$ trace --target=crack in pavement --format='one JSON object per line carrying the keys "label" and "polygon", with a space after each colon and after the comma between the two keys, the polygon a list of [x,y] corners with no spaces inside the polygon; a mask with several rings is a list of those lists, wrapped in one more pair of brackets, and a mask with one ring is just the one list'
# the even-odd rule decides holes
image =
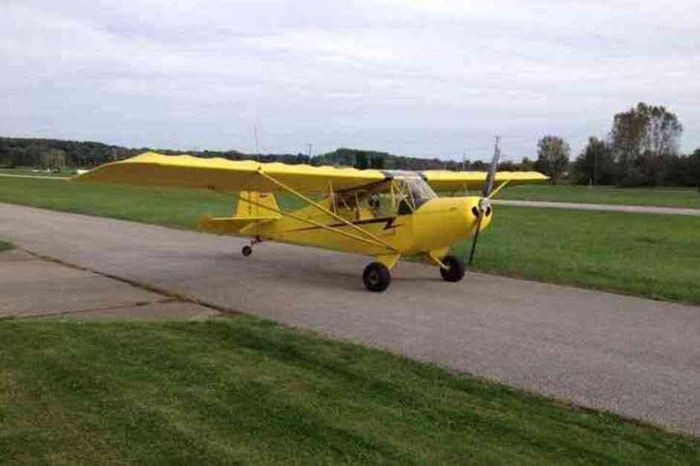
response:
{"label": "crack in pavement", "polygon": [[[40,260],[55,263],[73,269],[91,273],[102,277],[121,282],[142,290],[161,295],[166,297],[166,302],[183,302],[198,305],[211,310],[230,315],[241,315],[239,311],[195,298],[170,290],[134,280],[98,271],[90,268],[67,262],[57,258],[37,253],[24,248],[17,247],[16,250],[24,252]],[[161,301],[150,303],[138,303],[130,305],[130,307],[161,303]],[[55,313],[52,315],[65,315],[83,311],[68,311],[70,312]],[[116,306],[114,309],[128,307],[126,306]],[[107,310],[112,308],[101,308],[98,310]],[[84,312],[94,311],[99,309],[92,309]],[[43,314],[40,316],[45,316],[48,314]]]}

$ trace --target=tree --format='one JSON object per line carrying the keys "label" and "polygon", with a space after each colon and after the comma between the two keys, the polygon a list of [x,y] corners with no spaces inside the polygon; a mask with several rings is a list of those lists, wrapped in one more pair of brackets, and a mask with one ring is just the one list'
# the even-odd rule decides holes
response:
{"label": "tree", "polygon": [[59,170],[65,168],[65,151],[58,149],[49,149],[41,152],[39,159],[39,167],[52,170]]}
{"label": "tree", "polygon": [[587,145],[584,150],[576,159],[573,165],[573,173],[574,181],[578,184],[612,184],[616,183],[616,170],[615,163],[610,146],[604,141],[595,137],[590,137]]}
{"label": "tree", "polygon": [[506,160],[507,161],[500,162],[498,165],[498,170],[501,171],[515,171],[517,170],[517,166],[515,162]]}
{"label": "tree", "polygon": [[566,170],[569,163],[570,151],[569,145],[561,137],[549,135],[540,139],[537,144],[538,158],[535,164],[536,169],[545,174],[551,177],[554,185]]}
{"label": "tree", "polygon": [[520,166],[522,171],[531,171],[535,169],[535,162],[531,160],[527,157],[524,157],[521,162]]}
{"label": "tree", "polygon": [[0,138],[0,165],[4,165],[13,166],[13,161],[10,152],[4,139]]}
{"label": "tree", "polygon": [[689,172],[690,184],[697,187],[700,192],[700,147],[694,151],[694,153],[688,157],[689,165]]}
{"label": "tree", "polygon": [[371,158],[370,164],[370,168],[374,169],[383,170],[385,166],[385,162],[384,157],[380,156],[376,156]]}
{"label": "tree", "polygon": [[622,177],[622,184],[631,185],[630,179],[634,178],[635,183],[639,182],[656,185],[663,183],[666,173],[666,158],[677,154],[683,128],[676,115],[662,106],[651,106],[641,102],[636,107],[615,115],[612,129],[610,135],[610,143]]}
{"label": "tree", "polygon": [[472,163],[472,165],[471,169],[475,171],[485,171],[489,169],[489,166],[484,162],[480,160],[477,160]]}
{"label": "tree", "polygon": [[360,169],[367,169],[369,165],[369,164],[367,156],[364,152],[358,152],[355,157],[355,165],[354,163],[355,168]]}

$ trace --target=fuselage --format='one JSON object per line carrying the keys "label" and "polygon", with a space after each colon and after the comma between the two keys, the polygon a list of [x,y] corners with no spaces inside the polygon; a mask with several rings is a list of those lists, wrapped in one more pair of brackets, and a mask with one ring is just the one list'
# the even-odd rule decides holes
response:
{"label": "fuselage", "polygon": [[[438,197],[427,201],[411,213],[391,215],[377,215],[370,208],[350,209],[335,209],[338,215],[395,248],[402,255],[413,255],[442,250],[463,239],[469,238],[475,233],[479,214],[479,197]],[[286,216],[276,220],[258,223],[242,230],[240,235],[262,239],[317,247],[334,250],[372,255],[386,254],[386,248],[356,239],[363,235],[347,224],[325,213],[312,205],[293,212],[297,218]],[[487,228],[492,218],[490,207],[483,215],[480,230]],[[332,204],[331,198],[320,202],[324,208],[331,208]],[[340,230],[348,235],[339,234],[332,230]]]}

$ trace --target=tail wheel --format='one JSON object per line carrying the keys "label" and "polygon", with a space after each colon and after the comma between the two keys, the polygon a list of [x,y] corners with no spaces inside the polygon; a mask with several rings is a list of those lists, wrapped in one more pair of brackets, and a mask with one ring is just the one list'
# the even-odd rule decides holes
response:
{"label": "tail wheel", "polygon": [[446,269],[440,268],[440,272],[444,280],[448,282],[457,282],[461,281],[465,274],[465,268],[464,263],[459,260],[454,256],[448,255],[442,259],[443,264],[449,267]]}
{"label": "tail wheel", "polygon": [[389,269],[383,264],[379,262],[375,262],[368,265],[365,269],[363,275],[363,280],[367,289],[372,292],[382,292],[387,289],[391,281],[391,275]]}
{"label": "tail wheel", "polygon": [[253,251],[251,246],[247,245],[242,248],[242,252],[243,256],[247,257],[251,255]]}

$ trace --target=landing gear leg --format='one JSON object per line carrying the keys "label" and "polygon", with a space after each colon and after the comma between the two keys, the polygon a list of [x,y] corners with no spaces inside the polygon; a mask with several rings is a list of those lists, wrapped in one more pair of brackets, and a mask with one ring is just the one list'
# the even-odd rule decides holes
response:
{"label": "landing gear leg", "polygon": [[363,280],[367,289],[372,292],[382,292],[386,290],[390,284],[391,280],[391,274],[388,268],[380,262],[373,262],[366,267],[363,274]]}

